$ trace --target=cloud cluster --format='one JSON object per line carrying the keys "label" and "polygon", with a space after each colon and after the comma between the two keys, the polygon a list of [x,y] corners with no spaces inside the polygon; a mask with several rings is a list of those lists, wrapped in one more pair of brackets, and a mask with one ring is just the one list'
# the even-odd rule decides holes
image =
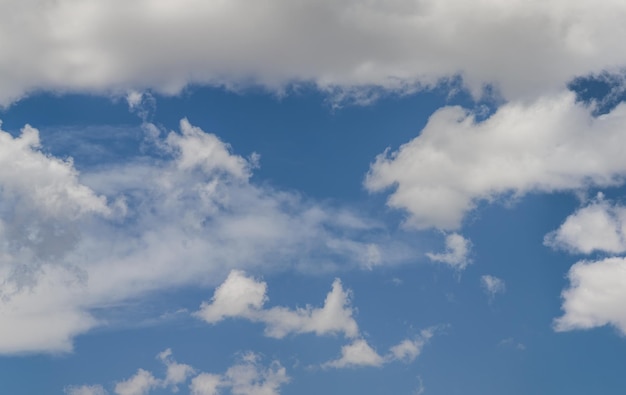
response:
{"label": "cloud cluster", "polygon": [[191,83],[238,88],[256,84],[278,91],[293,83],[312,83],[320,88],[363,99],[370,87],[406,92],[454,75],[461,75],[473,92],[480,92],[485,83],[496,85],[509,98],[527,97],[561,87],[575,76],[597,73],[626,64],[621,38],[626,32],[623,21],[626,16],[626,7],[621,1],[557,0],[538,2],[481,0],[470,4],[462,0],[324,1],[308,0],[295,2],[275,0],[252,4],[244,0],[222,1],[181,0],[173,4],[158,0],[123,1],[71,0],[7,0],[0,5],[0,68],[0,104],[7,104],[30,92],[45,90],[107,93],[150,88],[167,93],[175,93]]}
{"label": "cloud cluster", "polygon": [[266,325],[265,334],[270,337],[279,338],[292,334],[314,333],[319,336],[341,333],[352,342],[342,347],[340,357],[322,364],[323,368],[340,368],[370,366],[379,367],[389,362],[398,360],[408,363],[415,360],[423,347],[434,334],[432,329],[424,330],[414,339],[406,339],[391,348],[386,356],[379,355],[361,335],[357,323],[353,317],[354,313],[350,299],[350,291],[345,291],[339,278],[333,282],[332,289],[327,295],[323,306],[318,308],[308,306],[293,310],[282,306],[263,308],[268,299],[266,283],[248,276],[244,272],[235,270],[231,272],[225,281],[216,289],[210,302],[203,302],[199,310],[193,315],[213,325],[227,318],[243,318],[255,322],[261,322]]}
{"label": "cloud cluster", "polygon": [[265,332],[267,336],[281,338],[289,334],[314,333],[318,335],[341,333],[348,337],[354,337],[358,335],[358,327],[353,315],[349,292],[344,291],[340,280],[335,280],[325,300],[324,304],[320,309],[309,306],[293,310],[283,307],[262,308],[264,304],[268,299],[266,292],[267,287],[265,282],[261,282],[246,276],[242,271],[232,271],[224,282],[216,289],[213,297],[209,303],[204,302],[199,311],[194,314],[208,323],[216,323],[227,317],[236,317],[245,318],[255,322],[263,322],[266,326]]}
{"label": "cloud cluster", "polygon": [[625,233],[626,207],[605,200],[601,193],[597,197],[568,217],[558,229],[548,234],[545,239],[547,245],[573,253],[588,254],[599,252],[612,255],[621,254],[621,256],[592,260],[579,261],[571,267],[568,273],[569,287],[562,292],[562,305],[563,315],[554,321],[554,326],[557,331],[565,331],[577,329],[587,329],[608,325],[616,327],[621,333],[626,334],[626,314],[623,307],[626,302],[626,259],[623,255],[626,250]]}
{"label": "cloud cluster", "polygon": [[593,117],[592,109],[577,101],[572,91],[541,98],[530,103],[510,102],[502,106],[486,120],[479,122],[474,115],[459,107],[446,107],[433,114],[419,136],[392,153],[386,152],[378,156],[367,174],[365,185],[369,191],[378,191],[393,188],[388,201],[389,206],[406,210],[410,214],[406,224],[418,228],[458,229],[461,225],[464,216],[481,202],[491,202],[504,198],[517,198],[532,192],[574,191],[594,186],[603,187],[620,185],[626,175],[626,158],[621,149],[626,143],[623,125],[626,120],[626,105],[621,104],[609,113],[599,117]]}
{"label": "cloud cluster", "polygon": [[[264,270],[294,269],[305,272],[316,270],[336,270],[340,261],[344,267],[370,268],[375,265],[398,263],[416,255],[409,246],[403,247],[385,237],[377,240],[385,231],[379,223],[348,210],[307,201],[296,194],[254,184],[249,178],[259,159],[254,155],[249,159],[233,154],[227,144],[183,120],[179,131],[166,133],[151,124],[145,125],[147,149],[157,150],[153,157],[138,157],[112,164],[103,164],[79,173],[70,160],[61,160],[45,153],[40,146],[37,131],[27,126],[17,138],[0,131],[0,201],[0,321],[0,353],[71,350],[73,337],[103,323],[90,312],[99,307],[111,307],[158,290],[191,285],[214,285],[233,268],[251,268],[263,266]],[[294,327],[288,330],[311,330],[296,311]]]}
{"label": "cloud cluster", "polygon": [[[197,373],[196,369],[189,365],[176,362],[173,357],[171,349],[167,349],[157,355],[157,358],[165,364],[166,374],[164,378],[158,378],[151,372],[140,368],[134,375],[127,379],[116,383],[113,390],[115,395],[148,395],[157,391],[166,391],[171,394],[179,393],[179,385],[188,383],[189,393],[193,395],[219,395],[223,389],[229,389],[232,395],[278,395],[282,386],[290,381],[285,368],[277,361],[273,361],[266,367],[261,364],[261,357],[256,354],[249,352],[241,356],[240,361],[227,369],[223,374],[218,374],[203,372]],[[109,393],[100,385],[85,385],[81,386],[67,386],[64,392],[68,395],[105,395]]]}

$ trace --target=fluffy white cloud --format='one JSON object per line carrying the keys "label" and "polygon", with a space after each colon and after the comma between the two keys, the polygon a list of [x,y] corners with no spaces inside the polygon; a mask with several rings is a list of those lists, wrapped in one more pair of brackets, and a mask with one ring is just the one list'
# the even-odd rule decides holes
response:
{"label": "fluffy white cloud", "polygon": [[426,255],[430,260],[447,264],[454,268],[461,270],[465,268],[471,261],[468,256],[471,249],[471,241],[456,233],[453,233],[446,236],[445,242],[446,246],[446,251],[442,253],[427,253]]}
{"label": "fluffy white cloud", "polygon": [[568,274],[570,286],[562,292],[563,303],[562,307],[564,314],[555,320],[554,326],[557,331],[566,331],[576,329],[588,329],[608,325],[612,325],[626,335],[626,312],[624,308],[626,301],[626,258],[609,258],[594,262],[584,261],[578,262],[571,267]]}
{"label": "fluffy white cloud", "polygon": [[266,369],[259,364],[259,357],[254,354],[247,354],[242,362],[229,368],[224,375],[224,379],[225,385],[229,386],[233,395],[278,395],[281,386],[289,382],[289,378],[284,367],[277,361],[272,362]]}
{"label": "fluffy white cloud", "polygon": [[490,300],[494,298],[496,294],[501,293],[505,293],[506,289],[505,281],[497,277],[490,275],[483,275],[480,279],[481,284],[484,290],[490,298]]}
{"label": "fluffy white cloud", "polygon": [[[69,160],[63,161],[41,152],[36,130],[26,127],[20,138],[0,133],[0,225],[0,353],[51,351],[71,351],[73,337],[101,324],[91,311],[98,308],[108,308],[159,290],[191,285],[214,285],[232,269],[262,267],[264,271],[292,268],[303,272],[336,270],[339,262],[346,267],[371,268],[372,260],[367,252],[375,245],[380,265],[406,261],[418,254],[409,247],[375,240],[386,231],[378,223],[345,209],[331,207],[306,200],[296,194],[253,184],[248,178],[257,158],[246,159],[231,153],[230,148],[213,135],[206,134],[182,120],[180,133],[172,132],[162,137],[163,132],[153,125],[145,125],[147,149],[158,150],[157,158],[139,157],[109,166],[105,165],[78,172]],[[314,321],[320,324],[335,313],[332,297],[327,308],[296,311],[289,316],[294,326],[285,331],[352,331],[346,318],[340,316],[342,328],[316,326],[307,321],[308,314],[316,314]],[[276,330],[276,337],[283,327],[271,324]]]}
{"label": "fluffy white cloud", "polygon": [[529,102],[511,102],[504,105],[485,121],[477,122],[474,116],[459,107],[445,107],[433,114],[420,135],[393,153],[385,152],[377,157],[366,178],[365,185],[370,191],[380,191],[390,187],[394,188],[388,200],[389,206],[407,210],[410,214],[406,225],[422,228],[454,229],[459,227],[465,214],[482,201],[490,202],[500,198],[520,197],[531,192],[547,192],[577,190],[592,186],[603,187],[621,184],[626,174],[626,158],[621,149],[626,143],[623,125],[626,121],[626,105],[622,104],[606,115],[594,117],[591,109],[576,101],[574,93],[566,92]]}
{"label": "fluffy white cloud", "polygon": [[426,329],[421,331],[420,335],[412,339],[406,339],[394,346],[390,348],[387,358],[389,360],[400,360],[406,362],[413,362],[421,353],[423,348],[434,335],[434,329]]}
{"label": "fluffy white cloud", "polygon": [[[21,136],[14,137],[5,131],[0,130],[0,184],[2,188],[0,196],[5,206],[10,206],[14,210],[18,211],[23,210],[25,206],[31,209],[36,209],[42,217],[58,219],[76,219],[84,214],[93,213],[104,215],[109,214],[110,210],[104,196],[99,196],[92,190],[79,182],[78,178],[79,174],[75,169],[71,160],[63,160],[49,156],[42,152],[38,130],[26,125],[21,131]],[[9,207],[3,209],[8,211]]]}
{"label": "fluffy white cloud", "polygon": [[278,0],[253,3],[244,0],[220,1],[181,0],[174,3],[160,0],[141,0],[130,2],[122,0],[7,0],[0,4],[0,103],[6,104],[30,91],[45,90],[101,92],[105,93],[147,88],[169,93],[179,92],[188,82],[236,88],[254,83],[281,90],[288,83],[310,82],[324,89],[337,89],[358,99],[367,100],[367,93],[357,88],[372,87],[403,91],[430,84],[439,78],[460,74],[475,92],[486,82],[499,86],[507,97],[524,97],[560,87],[574,76],[626,65],[626,57],[620,37],[625,35],[626,6],[620,0],[553,0],[540,2],[483,0],[469,3],[462,0],[325,1],[307,0],[297,2]]}
{"label": "fluffy white cloud", "polygon": [[115,385],[115,393],[118,395],[146,395],[153,389],[157,388],[162,383],[149,372],[143,369],[139,369],[136,374],[127,380],[119,382]]}
{"label": "fluffy white cloud", "polygon": [[[232,395],[279,395],[281,387],[290,381],[285,368],[277,361],[273,361],[267,366],[262,365],[260,355],[248,352],[240,356],[240,361],[227,369],[223,374],[217,374],[202,372],[192,378],[189,387],[190,395],[216,395],[220,393],[220,388],[229,389]],[[127,380],[116,383],[114,391],[118,395],[146,395],[155,390],[170,387],[170,393],[178,393],[177,385],[188,382],[188,380],[195,371],[190,365],[174,363],[171,348],[158,354],[157,358],[163,362],[167,368],[166,377],[157,379],[151,372],[139,368],[137,373]],[[68,386],[64,391],[69,395],[103,395],[107,393],[101,385],[93,386]]]}
{"label": "fluffy white cloud", "polygon": [[199,310],[196,314],[198,317],[209,323],[215,323],[229,317],[236,317],[253,318],[263,306],[267,299],[266,293],[267,289],[267,283],[258,281],[251,277],[246,276],[244,272],[237,270],[233,270],[229,274],[225,281],[216,289],[210,303],[203,302]]}
{"label": "fluffy white cloud", "polygon": [[323,368],[348,368],[372,366],[373,367],[380,367],[388,363],[395,361],[401,361],[405,363],[412,363],[421,353],[423,348],[429,341],[434,336],[435,330],[432,328],[421,331],[420,334],[411,339],[405,339],[399,343],[391,347],[386,355],[382,356],[375,351],[364,339],[360,338],[347,345],[342,347],[340,357],[322,364]]}
{"label": "fluffy white cloud", "polygon": [[194,374],[195,370],[189,365],[176,362],[173,358],[171,349],[167,349],[159,354],[156,357],[166,365],[166,376],[163,382],[162,386],[170,386],[174,392],[178,392],[178,385],[186,382],[189,377]]}
{"label": "fluffy white cloud", "polygon": [[68,395],[106,395],[107,392],[102,386],[98,385],[88,386],[90,385],[83,385],[81,386],[70,386],[65,388],[64,392]]}
{"label": "fluffy white cloud", "polygon": [[312,333],[319,335],[338,333],[342,333],[346,336],[351,337],[358,335],[358,326],[353,317],[353,311],[350,304],[350,296],[349,291],[344,291],[340,281],[336,279],[321,308],[316,308],[309,306],[293,310],[285,307],[274,307],[266,309],[262,307],[268,299],[266,294],[267,288],[266,283],[247,276],[243,272],[235,270],[231,272],[225,281],[216,289],[213,297],[209,303],[203,302],[199,311],[194,314],[209,323],[216,323],[228,317],[239,317],[258,322],[263,322],[266,326],[265,332],[267,336],[281,338],[289,334]]}
{"label": "fluffy white cloud", "polygon": [[565,221],[557,230],[546,235],[544,243],[550,247],[562,249],[576,253],[590,254],[595,251],[601,251],[615,254],[626,252],[626,207],[619,205],[614,205],[604,200],[601,193],[597,199],[568,217]]}
{"label": "fluffy white cloud", "polygon": [[342,347],[341,352],[341,356],[337,359],[324,363],[322,366],[326,368],[336,368],[359,367],[369,366],[376,367],[382,366],[385,362],[385,359],[381,356],[363,339],[357,339],[349,344]]}
{"label": "fluffy white cloud", "polygon": [[201,373],[192,379],[190,386],[189,386],[191,395],[215,395],[219,394],[219,388],[223,385],[222,381],[222,377],[219,375],[208,373]]}

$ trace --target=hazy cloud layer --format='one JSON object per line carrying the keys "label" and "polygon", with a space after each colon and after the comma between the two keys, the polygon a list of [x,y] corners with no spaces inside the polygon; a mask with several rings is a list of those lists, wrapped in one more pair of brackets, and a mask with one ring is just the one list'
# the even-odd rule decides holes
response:
{"label": "hazy cloud layer", "polygon": [[461,75],[473,91],[480,92],[484,83],[495,84],[509,98],[532,97],[538,93],[561,88],[573,77],[623,67],[626,63],[622,37],[626,34],[626,6],[622,1],[558,0],[540,2],[480,0],[469,3],[461,0],[325,1],[298,1],[274,0],[252,3],[243,0],[221,1],[180,0],[174,3],[160,0],[123,1],[69,0],[7,0],[0,6],[0,103],[7,104],[30,92],[43,90],[109,93],[150,88],[167,93],[176,93],[190,83],[236,88],[257,84],[279,91],[291,83],[311,83],[323,89],[367,101],[369,87],[405,92],[453,75]]}
{"label": "hazy cloud layer", "polygon": [[0,257],[0,353],[71,350],[73,337],[101,323],[89,312],[94,308],[114,305],[159,290],[190,285],[214,285],[232,269],[262,267],[266,271],[290,268],[306,272],[338,270],[338,261],[346,268],[398,263],[417,256],[412,247],[376,240],[382,225],[345,209],[329,207],[305,200],[296,194],[254,185],[249,178],[259,158],[255,155],[247,159],[232,153],[229,145],[182,120],[179,132],[164,133],[153,125],[145,125],[147,147],[158,152],[160,159],[139,157],[116,164],[102,165],[80,174],[69,160],[64,161],[41,152],[37,130],[26,126],[19,138],[0,131],[6,164],[0,172]]}

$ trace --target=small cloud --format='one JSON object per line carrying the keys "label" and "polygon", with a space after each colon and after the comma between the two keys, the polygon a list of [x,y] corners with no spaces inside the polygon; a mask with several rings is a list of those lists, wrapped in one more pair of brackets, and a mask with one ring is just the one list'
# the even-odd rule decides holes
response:
{"label": "small cloud", "polygon": [[486,294],[488,295],[490,300],[494,300],[492,299],[495,298],[496,294],[500,294],[506,292],[506,288],[504,280],[494,276],[488,275],[482,275],[481,278],[481,284]]}
{"label": "small cloud", "polygon": [[426,329],[413,339],[406,339],[394,346],[390,348],[389,354],[386,356],[387,360],[399,360],[407,363],[412,362],[420,355],[423,348],[434,334],[434,329]]}
{"label": "small cloud", "polygon": [[64,389],[65,395],[107,395],[108,393],[102,386],[98,385],[83,385],[79,386],[69,386]]}
{"label": "small cloud", "polygon": [[374,367],[380,367],[385,363],[385,359],[381,356],[363,339],[358,339],[350,344],[342,347],[341,352],[341,357],[335,360],[330,361],[323,364],[322,367],[327,368],[336,368],[359,367],[369,366]]}
{"label": "small cloud", "polygon": [[446,236],[445,244],[447,249],[442,253],[426,253],[426,255],[430,260],[447,264],[456,269],[463,270],[471,261],[468,256],[471,249],[471,242],[458,233],[453,233]]}

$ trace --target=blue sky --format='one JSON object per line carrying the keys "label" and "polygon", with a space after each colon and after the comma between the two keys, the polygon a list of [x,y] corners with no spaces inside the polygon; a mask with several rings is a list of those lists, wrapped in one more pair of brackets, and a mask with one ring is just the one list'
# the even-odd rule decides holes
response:
{"label": "blue sky", "polygon": [[433,394],[623,394],[626,384],[621,367],[626,364],[626,209],[625,104],[623,29],[626,7],[618,1],[478,2],[472,5],[459,1],[269,1],[252,4],[242,1],[18,1],[0,4],[0,143],[0,394],[123,395]]}

